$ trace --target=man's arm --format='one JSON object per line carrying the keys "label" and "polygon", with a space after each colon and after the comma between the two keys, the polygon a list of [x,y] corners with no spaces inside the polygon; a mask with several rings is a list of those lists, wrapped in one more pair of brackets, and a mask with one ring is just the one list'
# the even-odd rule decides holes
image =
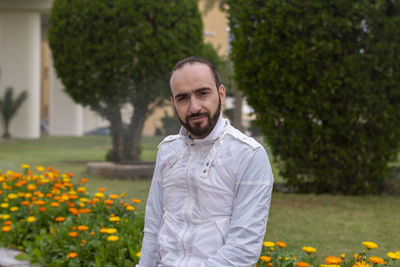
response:
{"label": "man's arm", "polygon": [[253,266],[258,260],[260,254],[265,233],[268,216],[273,184],[273,175],[266,151],[261,146],[255,152],[247,167],[245,169],[238,186],[235,199],[233,205],[233,212],[230,227],[227,235],[226,242],[219,250],[206,261],[201,264],[201,267],[221,266],[240,266],[244,267]]}
{"label": "man's arm", "polygon": [[159,229],[161,225],[163,214],[163,205],[162,201],[163,197],[163,193],[160,175],[159,164],[159,154],[158,154],[152,181],[146,206],[145,222],[144,231],[144,237],[142,243],[141,255],[139,263],[136,267],[152,267],[157,265],[158,255],[157,246],[158,248],[157,238]]}

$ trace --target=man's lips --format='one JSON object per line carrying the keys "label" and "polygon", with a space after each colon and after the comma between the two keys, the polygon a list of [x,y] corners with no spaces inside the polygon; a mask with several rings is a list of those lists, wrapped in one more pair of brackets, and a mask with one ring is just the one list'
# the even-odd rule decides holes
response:
{"label": "man's lips", "polygon": [[206,114],[200,114],[202,115],[191,116],[187,119],[189,119],[189,121],[195,122],[200,121],[207,117]]}

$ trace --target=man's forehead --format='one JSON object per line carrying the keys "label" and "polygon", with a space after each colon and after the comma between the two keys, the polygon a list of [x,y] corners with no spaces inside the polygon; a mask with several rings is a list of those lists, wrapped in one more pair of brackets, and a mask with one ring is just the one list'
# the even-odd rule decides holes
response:
{"label": "man's forehead", "polygon": [[171,90],[193,90],[202,87],[211,86],[215,85],[211,69],[205,64],[196,62],[197,63],[188,63],[173,72],[171,76],[170,83]]}

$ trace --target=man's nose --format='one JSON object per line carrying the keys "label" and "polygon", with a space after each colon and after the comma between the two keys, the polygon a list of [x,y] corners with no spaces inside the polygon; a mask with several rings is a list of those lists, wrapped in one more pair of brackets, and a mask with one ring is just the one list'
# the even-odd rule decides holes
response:
{"label": "man's nose", "polygon": [[201,110],[201,106],[198,100],[194,97],[192,97],[190,103],[190,112],[193,114],[197,114]]}

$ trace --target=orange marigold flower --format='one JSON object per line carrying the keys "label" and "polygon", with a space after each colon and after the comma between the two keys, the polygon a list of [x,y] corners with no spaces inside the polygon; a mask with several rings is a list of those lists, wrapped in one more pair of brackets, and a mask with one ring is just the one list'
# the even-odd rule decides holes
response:
{"label": "orange marigold flower", "polygon": [[91,231],[93,232],[89,233],[93,236],[95,235],[95,232]]}
{"label": "orange marigold flower", "polygon": [[56,202],[51,202],[50,205],[52,207],[59,207],[60,205],[60,203]]}
{"label": "orange marigold flower", "polygon": [[384,259],[376,256],[372,256],[368,258],[369,261],[375,264],[383,264],[385,262]]}
{"label": "orange marigold flower", "polygon": [[79,211],[77,209],[73,208],[69,208],[68,211],[74,215],[78,215],[79,213]]}
{"label": "orange marigold flower", "polygon": [[118,199],[119,197],[119,195],[115,194],[110,194],[109,197],[111,199]]}
{"label": "orange marigold flower", "polygon": [[338,257],[334,256],[328,256],[328,257],[324,259],[324,262],[328,264],[340,264],[342,261],[342,259]]}
{"label": "orange marigold flower", "polygon": [[142,202],[140,199],[134,198],[131,200],[132,202],[137,204]]}
{"label": "orange marigold flower", "polygon": [[364,261],[360,262],[356,262],[352,267],[370,267],[370,265]]}
{"label": "orange marigold flower", "polygon": [[79,196],[72,194],[68,197],[71,199],[77,199]]}
{"label": "orange marigold flower", "polygon": [[8,232],[12,230],[12,227],[7,225],[2,227],[2,232]]}
{"label": "orange marigold flower", "polygon": [[276,243],[277,246],[282,248],[287,247],[287,244],[284,242],[279,241],[277,242]]}
{"label": "orange marigold flower", "polygon": [[46,203],[42,200],[37,200],[33,202],[35,205],[43,205]]}
{"label": "orange marigold flower", "polygon": [[114,204],[113,203],[113,200],[104,200],[105,204],[110,205]]}
{"label": "orange marigold flower", "polygon": [[71,232],[70,231],[69,236],[74,237],[78,236],[78,232]]}
{"label": "orange marigold flower", "polygon": [[66,218],[64,217],[57,217],[56,216],[55,221],[60,222],[62,222],[66,220]]}
{"label": "orange marigold flower", "polygon": [[261,256],[260,259],[261,261],[266,262],[270,262],[271,261],[271,257],[265,256]]}
{"label": "orange marigold flower", "polygon": [[309,263],[303,262],[297,262],[296,265],[298,267],[308,267],[311,265]]}
{"label": "orange marigold flower", "polygon": [[88,183],[89,180],[87,178],[83,178],[79,181],[83,183]]}
{"label": "orange marigold flower", "polygon": [[32,184],[28,184],[27,186],[27,190],[32,191],[36,190],[37,189],[36,185]]}
{"label": "orange marigold flower", "polygon": [[8,226],[12,224],[12,221],[8,220],[10,221],[6,221],[5,220],[4,225],[6,225]]}
{"label": "orange marigold flower", "polygon": [[83,231],[89,230],[88,229],[88,227],[84,225],[80,225],[79,227],[78,225],[78,230]]}
{"label": "orange marigold flower", "polygon": [[76,258],[78,255],[78,253],[74,252],[72,252],[67,255],[69,259],[70,258]]}
{"label": "orange marigold flower", "polygon": [[48,210],[44,207],[40,207],[39,210],[41,212],[45,212]]}
{"label": "orange marigold flower", "polygon": [[100,192],[103,192],[103,194],[106,190],[106,188],[102,187],[100,188],[98,188],[99,193]]}
{"label": "orange marigold flower", "polygon": [[83,245],[86,244],[86,240],[81,240],[81,244]]}
{"label": "orange marigold flower", "polygon": [[25,206],[29,206],[30,204],[30,202],[28,201],[22,201],[21,204]]}

